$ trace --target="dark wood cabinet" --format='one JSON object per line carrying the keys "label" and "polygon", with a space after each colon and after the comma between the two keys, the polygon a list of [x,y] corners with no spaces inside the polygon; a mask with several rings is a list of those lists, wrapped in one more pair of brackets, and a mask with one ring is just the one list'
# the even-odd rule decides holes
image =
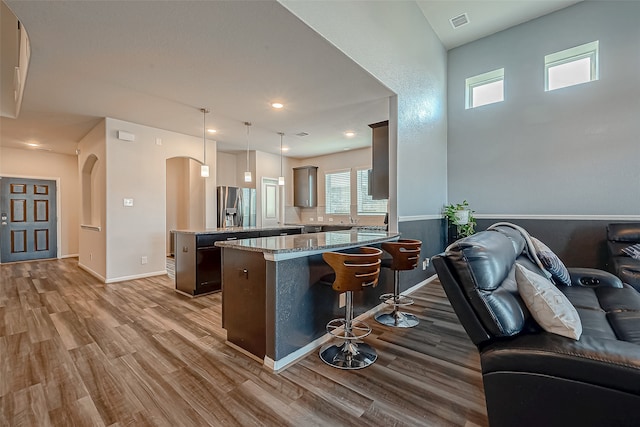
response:
{"label": "dark wood cabinet", "polygon": [[370,177],[370,183],[371,195],[374,200],[379,200],[388,199],[389,195],[389,130],[388,121],[381,122],[369,125],[372,130],[372,171]]}
{"label": "dark wood cabinet", "polygon": [[227,340],[253,354],[262,360],[266,353],[266,280],[267,268],[263,253],[259,252],[251,252],[226,248],[223,252],[224,262],[223,275],[225,288],[222,297],[222,325],[227,331]]}
{"label": "dark wood cabinet", "polygon": [[215,246],[215,242],[219,241],[245,239],[293,234],[301,234],[301,228],[282,228],[278,229],[243,231],[224,233],[201,233],[203,234],[175,232],[175,276],[176,290],[192,296],[201,295],[222,290],[221,257],[221,248]]}
{"label": "dark wood cabinet", "polygon": [[302,167],[293,168],[294,180],[294,206],[299,207],[317,207],[317,171],[318,167],[314,166],[304,166]]}

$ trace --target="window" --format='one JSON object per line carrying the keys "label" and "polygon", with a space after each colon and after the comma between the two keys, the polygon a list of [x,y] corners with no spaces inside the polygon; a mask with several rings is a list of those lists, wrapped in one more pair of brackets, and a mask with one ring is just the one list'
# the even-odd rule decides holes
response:
{"label": "window", "polygon": [[387,200],[373,200],[371,196],[368,194],[369,180],[369,169],[361,169],[357,171],[357,215],[379,215],[387,213]]}
{"label": "window", "polygon": [[326,214],[339,214],[350,215],[350,170],[342,170],[325,174],[325,208]]}
{"label": "window", "polygon": [[599,79],[598,64],[598,56],[599,42],[595,41],[583,45],[568,49],[545,56],[545,91],[549,91],[561,88],[597,80]]}
{"label": "window", "polygon": [[466,79],[466,109],[474,108],[485,105],[503,101],[504,99],[504,68],[496,70],[472,77]]}

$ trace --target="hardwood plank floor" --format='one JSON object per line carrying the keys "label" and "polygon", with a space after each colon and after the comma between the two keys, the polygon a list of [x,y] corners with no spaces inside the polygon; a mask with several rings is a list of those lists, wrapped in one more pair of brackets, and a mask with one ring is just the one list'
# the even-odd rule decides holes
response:
{"label": "hardwood plank floor", "polygon": [[0,265],[0,426],[307,426],[487,426],[478,353],[460,325],[437,280],[414,292],[415,305],[405,308],[420,318],[421,323],[413,329],[397,330],[368,321],[374,331],[366,340],[378,351],[379,359],[371,367],[356,371],[343,371],[326,366],[315,352],[279,374],[272,374],[258,363],[226,345],[221,324],[221,294],[215,294],[191,299],[174,292],[172,278],[161,276],[105,285],[77,267],[77,259],[65,259]]}

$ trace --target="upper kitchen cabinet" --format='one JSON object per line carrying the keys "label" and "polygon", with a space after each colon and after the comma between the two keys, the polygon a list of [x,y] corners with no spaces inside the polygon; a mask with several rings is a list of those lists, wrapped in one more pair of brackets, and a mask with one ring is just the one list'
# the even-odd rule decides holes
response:
{"label": "upper kitchen cabinet", "polygon": [[317,173],[318,167],[314,166],[304,166],[302,167],[293,168],[294,182],[294,206],[299,207],[317,207]]}
{"label": "upper kitchen cabinet", "polygon": [[388,121],[381,122],[369,125],[372,129],[372,169],[370,185],[372,199],[377,200],[388,199],[389,195],[389,130]]}

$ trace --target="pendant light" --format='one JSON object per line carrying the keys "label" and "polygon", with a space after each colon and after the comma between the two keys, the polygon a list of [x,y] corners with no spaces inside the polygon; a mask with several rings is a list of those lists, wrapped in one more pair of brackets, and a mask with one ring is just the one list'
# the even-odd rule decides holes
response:
{"label": "pendant light", "polygon": [[283,173],[283,165],[282,167],[283,161],[283,139],[284,133],[282,132],[277,132],[280,136],[280,175],[278,179],[278,185],[283,186],[285,183],[285,179]]}
{"label": "pendant light", "polygon": [[200,110],[203,114],[203,163],[201,166],[201,177],[209,177],[209,167],[206,163],[206,114],[211,111],[207,108],[201,108]]}
{"label": "pendant light", "polygon": [[244,176],[244,181],[247,182],[252,182],[252,175],[249,166],[249,132],[251,124],[250,122],[244,122],[245,125],[247,130],[247,155],[246,153],[247,159],[246,170]]}

